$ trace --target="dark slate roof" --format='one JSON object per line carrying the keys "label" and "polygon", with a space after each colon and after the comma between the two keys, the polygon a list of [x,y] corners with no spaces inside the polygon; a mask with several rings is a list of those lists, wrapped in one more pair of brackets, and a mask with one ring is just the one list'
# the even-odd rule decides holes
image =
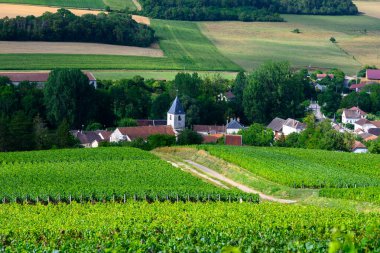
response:
{"label": "dark slate roof", "polygon": [[372,134],[376,136],[380,136],[380,128],[370,128],[368,131],[368,133]]}
{"label": "dark slate roof", "polygon": [[237,121],[236,120],[232,120],[227,124],[226,128],[229,129],[242,129],[245,127]]}
{"label": "dark slate roof", "polygon": [[71,131],[71,132],[74,136],[76,138],[80,141],[80,143],[84,145],[87,144],[91,144],[93,141],[98,140],[96,141],[101,141],[102,139],[98,134],[97,132],[93,131]]}
{"label": "dark slate roof", "polygon": [[282,131],[283,126],[285,122],[285,120],[277,117],[271,121],[271,123],[266,127],[271,129],[272,129],[272,130],[277,132]]}
{"label": "dark slate roof", "polygon": [[302,130],[306,128],[306,124],[300,122],[294,119],[289,118],[285,121],[284,125],[285,125],[292,128],[297,129],[298,129]]}
{"label": "dark slate roof", "polygon": [[178,97],[176,97],[171,106],[168,112],[170,114],[185,114],[183,107]]}

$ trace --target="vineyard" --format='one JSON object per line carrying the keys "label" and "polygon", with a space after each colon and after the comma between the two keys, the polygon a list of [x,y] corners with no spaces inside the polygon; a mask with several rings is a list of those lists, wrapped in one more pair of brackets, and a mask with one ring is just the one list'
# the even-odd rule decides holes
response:
{"label": "vineyard", "polygon": [[351,250],[356,248],[360,252],[380,252],[380,214],[368,214],[347,212],[331,209],[301,206],[290,206],[266,203],[255,205],[247,203],[182,203],[172,204],[167,202],[161,203],[132,202],[125,204],[89,204],[27,205],[9,204],[0,206],[0,251],[54,252],[110,252],[217,252],[228,247],[237,247],[243,252],[327,252],[328,248]]}
{"label": "vineyard", "polygon": [[359,154],[313,150],[281,148],[237,147],[213,146],[201,146],[200,149],[204,149],[213,155],[244,168],[257,175],[275,182],[295,188],[350,188],[374,186],[380,186],[380,155]]}
{"label": "vineyard", "polygon": [[183,201],[199,202],[214,201],[247,201],[258,202],[258,195],[245,194],[236,190],[228,190],[220,189],[174,167],[150,153],[141,150],[130,148],[102,148],[97,149],[82,149],[10,153],[0,153],[0,199],[1,203],[16,202],[38,203],[61,202],[71,203],[72,201],[81,202],[126,202],[130,200],[142,200],[150,202],[159,201],[170,201],[174,202]]}
{"label": "vineyard", "polygon": [[319,192],[319,196],[324,197],[332,198],[347,199],[351,200],[364,201],[373,203],[380,204],[380,187],[368,187],[364,188],[360,188],[338,189],[323,189]]}

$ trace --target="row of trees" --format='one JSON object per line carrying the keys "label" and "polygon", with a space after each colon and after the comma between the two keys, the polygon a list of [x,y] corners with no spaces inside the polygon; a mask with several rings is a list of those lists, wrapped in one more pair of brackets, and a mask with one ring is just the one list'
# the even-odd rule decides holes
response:
{"label": "row of trees", "polygon": [[168,0],[142,0],[143,7],[142,14],[155,18],[183,20],[231,20],[254,21],[283,21],[277,13],[300,14],[325,15],[354,15],[358,13],[357,7],[353,4],[352,0],[343,0],[339,1],[333,0],[240,0],[232,1],[216,0],[208,1],[182,0],[178,1]]}
{"label": "row of trees", "polygon": [[47,12],[38,17],[33,16],[10,18],[7,17],[0,20],[0,40],[19,41],[50,41],[73,42],[92,42],[123,45],[149,47],[155,40],[155,35],[154,30],[147,26],[136,22],[132,19],[130,15],[117,13],[113,13],[109,14],[101,13],[97,15],[88,14],[81,16],[76,16],[68,10],[60,9],[55,13]]}

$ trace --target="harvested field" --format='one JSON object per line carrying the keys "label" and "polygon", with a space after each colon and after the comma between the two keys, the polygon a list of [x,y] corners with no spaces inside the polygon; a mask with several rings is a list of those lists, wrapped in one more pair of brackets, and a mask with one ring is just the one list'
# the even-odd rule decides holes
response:
{"label": "harvested field", "polygon": [[[56,12],[59,8],[54,7],[40,6],[27,5],[11,4],[0,4],[0,18],[3,18],[7,16],[11,18],[13,18],[17,16],[25,16],[30,15],[39,16],[46,12]],[[74,9],[68,9],[72,12],[77,15],[92,14],[97,14],[101,11],[88,10]]]}
{"label": "harvested field", "polygon": [[145,24],[149,26],[150,26],[150,19],[148,17],[136,15],[132,15],[132,19],[133,19],[138,23]]}
{"label": "harvested field", "polygon": [[162,50],[154,48],[146,48],[127,46],[110,45],[106,44],[88,43],[55,42],[30,42],[8,41],[0,41],[0,54],[75,54],[98,55],[111,55],[134,56],[161,57],[165,56],[164,55]]}
{"label": "harvested field", "polygon": [[[279,23],[258,22],[254,23],[234,22],[199,22],[201,29],[206,36],[210,38],[222,53],[247,70],[252,70],[266,61],[289,61],[294,67],[305,68],[309,66],[323,68],[339,68],[350,74],[355,74],[364,64],[379,65],[380,45],[380,23],[378,19],[366,16],[319,16],[297,15],[282,15],[287,22]],[[338,43],[334,44],[330,42],[330,37],[335,37]],[[299,29],[300,33],[293,33],[293,29]]]}
{"label": "harvested field", "polygon": [[356,4],[360,12],[364,13],[365,15],[377,18],[380,18],[380,1],[355,1],[354,3]]}

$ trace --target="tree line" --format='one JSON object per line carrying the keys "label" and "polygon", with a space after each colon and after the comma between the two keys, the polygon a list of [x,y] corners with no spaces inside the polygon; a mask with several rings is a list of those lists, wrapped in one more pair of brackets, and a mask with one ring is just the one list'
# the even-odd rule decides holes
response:
{"label": "tree line", "polygon": [[55,13],[47,12],[38,17],[32,16],[9,18],[0,19],[0,40],[19,41],[49,41],[72,42],[89,42],[113,44],[131,46],[149,47],[155,40],[155,33],[153,29],[143,24],[140,24],[133,20],[130,15],[119,13],[109,13],[111,14],[99,13],[98,15],[88,14],[81,16],[77,16],[65,9],[60,9]]}
{"label": "tree line", "polygon": [[323,15],[353,15],[358,14],[358,10],[351,0],[343,0],[339,1],[333,0],[239,0],[233,1],[215,0],[209,1],[181,0],[177,1],[169,0],[142,0],[143,10],[139,13],[155,18],[180,20],[201,21],[224,20],[257,21],[284,21],[278,14],[300,14]]}

